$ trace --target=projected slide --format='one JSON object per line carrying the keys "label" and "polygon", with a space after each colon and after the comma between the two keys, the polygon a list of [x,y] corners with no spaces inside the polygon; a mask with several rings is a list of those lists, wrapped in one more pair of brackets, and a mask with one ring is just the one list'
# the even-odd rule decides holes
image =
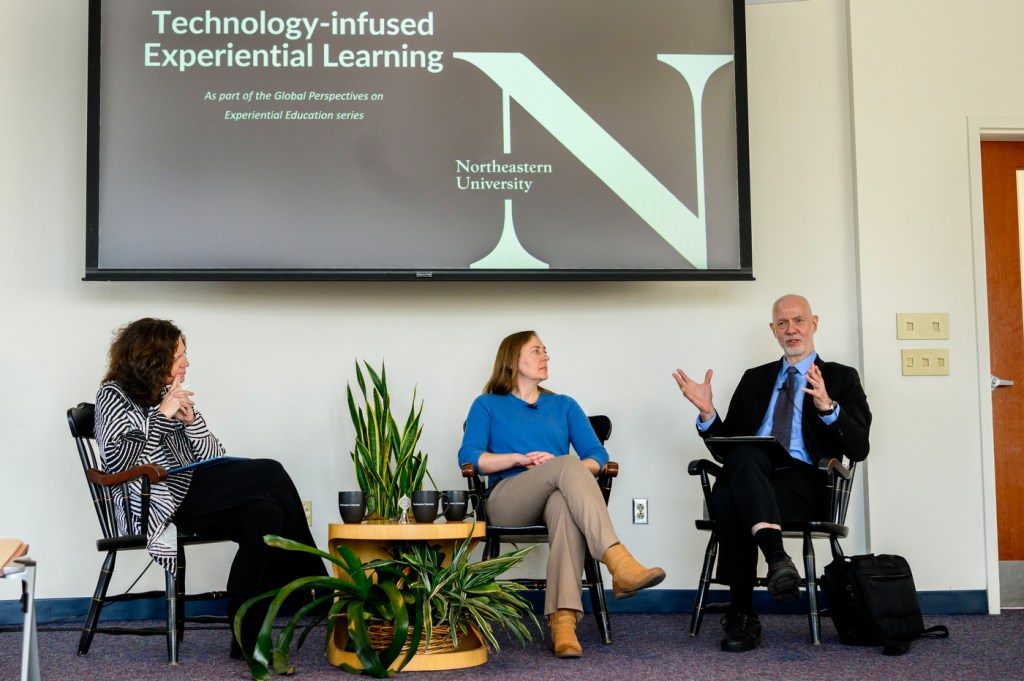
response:
{"label": "projected slide", "polygon": [[742,0],[382,0],[355,2],[340,0],[163,0],[93,0],[91,9],[89,159],[86,279],[346,279],[631,279],[750,278],[751,269]]}

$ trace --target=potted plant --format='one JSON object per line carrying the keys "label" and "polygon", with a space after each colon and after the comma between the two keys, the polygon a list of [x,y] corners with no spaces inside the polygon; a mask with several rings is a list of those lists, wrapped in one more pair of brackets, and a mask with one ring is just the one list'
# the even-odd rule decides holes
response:
{"label": "potted plant", "polygon": [[523,644],[532,638],[523,619],[531,619],[539,631],[539,625],[530,605],[518,592],[525,588],[517,583],[498,578],[518,563],[538,545],[533,544],[489,560],[473,563],[468,560],[472,542],[468,539],[455,545],[450,562],[437,544],[415,543],[395,546],[392,560],[376,561],[373,565],[377,571],[384,569],[404,577],[404,589],[411,593],[423,614],[425,640],[429,642],[434,636],[434,627],[443,627],[454,648],[459,648],[459,635],[479,635],[488,646],[496,650],[500,648],[493,631],[495,625],[516,637]]}
{"label": "potted plant", "polygon": [[351,386],[347,384],[347,400],[356,435],[353,449],[350,453],[360,489],[373,497],[374,505],[369,514],[381,518],[395,518],[400,515],[398,500],[403,496],[410,496],[411,492],[422,489],[424,476],[430,477],[427,467],[428,455],[416,449],[422,432],[421,418],[423,402],[416,406],[416,391],[414,390],[410,411],[403,426],[399,428],[392,414],[385,367],[383,363],[379,375],[367,362],[363,362],[372,383],[372,391],[368,395],[363,373],[356,361],[356,376],[363,403],[357,406]]}
{"label": "potted plant", "polygon": [[[312,553],[335,563],[347,578],[316,576],[300,578],[280,588],[250,599],[239,609],[234,622],[235,636],[240,636],[242,618],[257,601],[272,598],[253,651],[242,650],[253,679],[268,679],[271,670],[280,675],[294,672],[288,658],[297,627],[307,620],[296,646],[301,647],[311,630],[327,617],[325,645],[331,641],[338,621],[347,627],[348,640],[363,669],[342,665],[347,671],[385,679],[406,666],[416,652],[427,647],[443,628],[457,648],[457,636],[476,635],[484,645],[500,649],[493,632],[500,628],[524,643],[532,638],[526,622],[531,621],[541,631],[529,602],[519,592],[525,587],[498,577],[517,564],[536,546],[531,545],[489,560],[470,564],[472,537],[456,544],[449,562],[437,546],[414,544],[395,546],[390,559],[362,563],[348,547],[337,545],[337,556],[297,542],[270,535],[263,538],[269,546]],[[296,611],[273,641],[273,625],[283,603],[294,593],[304,593],[315,588],[318,597]],[[393,631],[391,640],[383,647],[371,641],[371,627],[382,624]]]}

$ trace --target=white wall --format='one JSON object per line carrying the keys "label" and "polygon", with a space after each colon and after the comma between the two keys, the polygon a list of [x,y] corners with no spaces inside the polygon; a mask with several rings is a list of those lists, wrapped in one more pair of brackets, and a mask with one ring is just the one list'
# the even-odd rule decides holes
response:
{"label": "white wall", "polygon": [[[574,395],[588,411],[609,413],[616,427],[609,447],[623,468],[611,504],[622,540],[642,559],[669,569],[665,588],[694,588],[705,539],[691,527],[701,505],[697,485],[685,475],[685,463],[704,451],[691,426],[696,413],[679,395],[669,374],[677,365],[694,374],[713,366],[719,404],[724,407],[743,368],[779,356],[767,327],[772,299],[790,290],[808,294],[821,318],[817,347],[826,358],[861,367],[876,420],[869,467],[872,548],[908,554],[923,590],[984,588],[983,554],[977,542],[966,543],[971,555],[954,571],[939,560],[941,541],[919,531],[910,517],[926,513],[971,535],[981,535],[982,490],[978,472],[949,471],[954,462],[979,470],[977,373],[969,370],[975,356],[963,114],[976,102],[979,114],[987,112],[967,68],[951,86],[943,66],[972,54],[978,65],[992,66],[987,41],[957,30],[975,20],[955,2],[853,2],[853,65],[857,91],[857,200],[855,205],[846,5],[830,0],[752,6],[747,9],[755,282],[695,283],[83,283],[87,3],[79,0],[0,4],[0,127],[4,137],[0,176],[0,325],[0,472],[0,535],[27,539],[39,564],[38,597],[87,597],[94,585],[96,526],[62,414],[69,405],[93,398],[112,329],[139,316],[171,317],[189,337],[190,380],[206,418],[232,454],[279,457],[292,474],[303,496],[314,501],[314,536],[323,544],[326,523],[336,520],[336,491],[355,486],[348,453],[353,434],[343,396],[356,357],[386,362],[400,406],[415,385],[426,402],[424,444],[440,487],[462,487],[454,461],[465,411],[485,379],[499,338],[521,328],[537,328],[552,353],[552,388]],[[895,310],[947,309],[952,315],[954,376],[937,382],[902,380],[891,330]],[[864,45],[901,60],[906,29],[885,23],[928,6],[947,36],[920,34],[925,50],[914,65],[924,82],[911,83]],[[930,237],[937,225],[948,240],[934,245],[932,266],[912,266],[909,286],[902,261],[886,254],[890,245]],[[190,581],[197,587],[222,585],[228,551],[209,547],[190,557]],[[650,498],[651,525],[629,525],[629,498]],[[1024,19],[1014,3],[988,0],[969,5],[1012,14],[1003,31]],[[867,549],[864,519],[847,550]],[[1020,94],[1007,92],[1001,108],[1020,112]],[[910,473],[925,455],[942,466]],[[908,139],[911,154],[893,154]]]}
{"label": "white wall", "polygon": [[[1024,92],[1018,87],[1024,60],[1019,49],[1019,28],[1024,22],[1024,4],[1010,0],[988,0],[983,2],[858,0],[849,3],[852,49],[859,256],[863,275],[861,302],[865,380],[871,384],[872,405],[878,413],[896,417],[879,419],[872,435],[876,448],[869,466],[871,546],[877,551],[900,549],[910,560],[918,580],[937,590],[994,588],[994,547],[985,543],[993,534],[993,499],[982,494],[986,468],[991,469],[990,421],[987,357],[987,329],[977,329],[975,319],[987,320],[987,311],[976,306],[976,282],[984,287],[984,273],[972,267],[985,261],[971,227],[968,116],[1018,116],[1024,107]],[[895,341],[894,318],[896,311],[949,311],[951,339],[939,347],[949,347],[951,376],[937,379],[903,379],[896,370],[901,344]],[[956,568],[951,570],[948,537],[956,537]]]}

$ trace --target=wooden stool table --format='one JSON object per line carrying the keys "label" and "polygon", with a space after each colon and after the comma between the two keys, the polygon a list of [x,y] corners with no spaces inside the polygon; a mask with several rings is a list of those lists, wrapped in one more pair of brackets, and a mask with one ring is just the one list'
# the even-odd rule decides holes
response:
{"label": "wooden stool table", "polygon": [[[417,523],[413,521],[403,524],[392,521],[365,521],[359,524],[331,523],[328,528],[328,551],[334,555],[339,544],[351,549],[363,563],[391,557],[388,551],[393,545],[421,542],[440,544],[446,557],[450,557],[457,542],[472,537],[474,542],[486,535],[486,526],[484,522],[444,521],[432,523]],[[460,645],[455,651],[446,653],[415,654],[403,671],[429,671],[464,668],[481,665],[487,661],[487,647],[474,636],[462,636],[459,640]],[[343,663],[361,669],[356,653],[344,650],[347,644],[347,628],[337,625],[328,647],[328,661],[338,667]],[[341,568],[334,564],[335,577],[346,577]]]}

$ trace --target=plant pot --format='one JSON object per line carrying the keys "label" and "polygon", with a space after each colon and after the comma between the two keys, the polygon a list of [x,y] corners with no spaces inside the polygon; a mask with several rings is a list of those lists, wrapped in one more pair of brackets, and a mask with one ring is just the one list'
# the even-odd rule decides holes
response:
{"label": "plant pot", "polygon": [[[403,671],[435,671],[467,668],[485,664],[488,657],[488,650],[481,635],[473,626],[466,635],[460,636],[458,649],[451,648],[451,641],[447,634],[443,637],[449,649],[445,651],[429,652],[424,653],[421,649]],[[344,648],[347,643],[347,637],[344,633],[344,625],[335,629],[335,646],[328,650],[328,662],[335,666],[347,665],[355,669],[363,669],[362,665],[355,653]],[[443,638],[436,633],[442,626],[435,626],[432,644]],[[389,637],[384,645],[391,642]],[[393,638],[393,628],[389,635]]]}
{"label": "plant pot", "polygon": [[[448,653],[455,652],[455,647],[450,633],[450,627],[446,625],[434,625],[429,645],[422,639],[416,653],[422,655]],[[367,628],[372,647],[378,651],[386,649],[394,639],[394,626],[382,624],[370,624]],[[403,656],[409,649],[409,644],[407,643],[402,649]]]}

